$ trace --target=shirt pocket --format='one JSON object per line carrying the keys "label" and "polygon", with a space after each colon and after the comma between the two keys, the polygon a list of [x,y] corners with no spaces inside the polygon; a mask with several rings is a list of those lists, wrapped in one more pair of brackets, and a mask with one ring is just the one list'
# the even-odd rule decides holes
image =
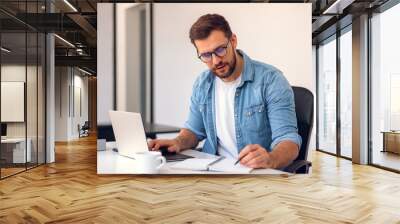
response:
{"label": "shirt pocket", "polygon": [[206,124],[207,122],[208,117],[207,110],[208,104],[204,103],[200,103],[199,105],[198,103],[198,109],[202,117],[203,123]]}
{"label": "shirt pocket", "polygon": [[206,104],[202,103],[203,104],[198,104],[198,108],[200,112],[201,113],[203,113],[201,114],[205,113],[206,108]]}
{"label": "shirt pocket", "polygon": [[244,128],[248,131],[257,132],[261,132],[265,131],[266,127],[266,109],[264,104],[258,104],[256,105],[255,105],[244,108],[243,115],[243,120]]}

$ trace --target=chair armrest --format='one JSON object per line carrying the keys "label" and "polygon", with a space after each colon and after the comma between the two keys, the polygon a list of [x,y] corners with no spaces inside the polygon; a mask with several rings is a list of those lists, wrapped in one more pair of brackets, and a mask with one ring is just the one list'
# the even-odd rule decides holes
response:
{"label": "chair armrest", "polygon": [[[292,173],[308,173],[309,167],[313,166],[312,165],[312,163],[306,160],[298,160],[296,161],[295,161],[284,169],[284,171]],[[300,170],[301,168],[305,168],[301,170]]]}

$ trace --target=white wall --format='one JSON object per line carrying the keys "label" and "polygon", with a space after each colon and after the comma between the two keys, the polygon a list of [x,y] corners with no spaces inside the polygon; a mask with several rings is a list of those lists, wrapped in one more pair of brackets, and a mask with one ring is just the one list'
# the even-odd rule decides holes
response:
{"label": "white wall", "polygon": [[113,49],[113,35],[114,31],[113,24],[113,3],[98,3],[97,7],[97,53],[97,119],[98,125],[106,124],[110,124],[110,120],[108,115],[108,111],[113,109],[113,101],[114,85],[113,76],[114,72]]}
{"label": "white wall", "polygon": [[75,92],[74,93],[74,107],[75,111],[74,116],[72,122],[72,135],[75,139],[79,137],[79,133],[77,128],[79,123],[80,127],[81,126],[86,122],[84,121],[88,121],[88,103],[89,105],[88,98],[88,78],[87,76],[83,76],[83,73],[82,73],[77,70],[75,70],[74,81]]}
{"label": "white wall", "polygon": [[122,111],[141,112],[144,120],[150,121],[150,100],[151,94],[150,87],[150,41],[149,34],[150,22],[149,4],[141,3],[120,3],[116,4],[116,62],[114,66],[114,49],[113,36],[114,31],[113,22],[113,5],[109,3],[98,4],[98,47],[98,66],[98,125],[111,124],[108,115],[108,111],[114,109],[114,101],[113,97],[114,93],[114,67],[116,65],[116,109]]}
{"label": "white wall", "polygon": [[[29,66],[14,64],[1,65],[1,80],[7,82],[7,81],[14,82],[14,81],[21,82],[26,82],[25,77],[28,73],[28,77],[30,86],[36,85],[36,81],[32,80],[31,74],[36,74],[36,67],[32,66]],[[36,121],[37,117],[35,112],[37,106],[36,104],[36,88],[27,88],[28,91],[27,96],[28,96],[27,103],[28,104],[35,102],[35,103],[30,106],[32,107],[27,109],[27,119],[29,123],[28,126],[28,138],[33,131],[36,135]],[[7,122],[7,137],[25,137],[25,130],[26,122]],[[8,110],[8,108],[3,108],[0,110]],[[23,112],[24,114],[24,107],[22,107]]]}
{"label": "white wall", "polygon": [[[34,66],[14,63],[16,64],[3,64],[1,67],[2,82],[23,82],[26,86],[26,106],[25,108],[24,96],[21,97],[22,102],[14,102],[20,104],[19,108],[6,107],[2,104],[1,110],[3,115],[4,112],[20,114],[22,118],[21,122],[7,122],[7,137],[11,138],[15,137],[19,138],[27,136],[31,143],[30,147],[32,152],[32,161],[36,161],[38,157],[40,163],[44,163],[44,143],[44,132],[45,119],[43,110],[45,97],[44,94],[44,84],[43,80],[44,76],[41,66]],[[3,88],[1,98],[9,98]],[[24,87],[18,90],[20,94],[24,94]],[[24,117],[25,111],[27,116],[26,122]]]}
{"label": "white wall", "polygon": [[[274,65],[281,70],[289,81],[291,85],[302,86],[307,88],[315,94],[315,74],[312,69],[311,12],[311,4],[292,4],[238,3],[218,3],[206,4],[202,3],[174,4],[154,4],[154,106],[156,123],[167,124],[181,127],[187,118],[192,87],[195,79],[206,67],[196,56],[196,52],[189,39],[189,30],[192,24],[202,15],[208,13],[217,13],[223,15],[230,24],[232,31],[238,35],[238,49],[241,49],[253,59]],[[309,147],[315,149],[315,134]]]}
{"label": "white wall", "polygon": [[70,138],[68,136],[69,130],[68,118],[69,116],[69,86],[70,80],[68,67],[56,67],[55,70],[55,114],[54,112],[55,118],[55,141],[66,141]]}
{"label": "white wall", "polygon": [[141,5],[138,3],[125,3],[116,5],[116,35],[117,40],[116,44],[117,46],[116,50],[117,58],[117,85],[118,87],[116,92],[117,96],[117,109],[122,111],[135,112],[140,112],[140,103],[141,98],[140,91],[141,86],[140,73],[140,67],[143,66],[138,49],[140,48],[140,19],[137,8]]}
{"label": "white wall", "polygon": [[[79,138],[78,124],[82,126],[88,119],[88,78],[75,68],[67,67],[56,67],[55,92],[55,141],[67,141]],[[82,115],[80,112],[79,108],[81,105]]]}
{"label": "white wall", "polygon": [[1,108],[6,108],[3,110],[1,110],[1,122],[24,122],[24,115],[25,83],[23,82],[7,82],[1,81]]}

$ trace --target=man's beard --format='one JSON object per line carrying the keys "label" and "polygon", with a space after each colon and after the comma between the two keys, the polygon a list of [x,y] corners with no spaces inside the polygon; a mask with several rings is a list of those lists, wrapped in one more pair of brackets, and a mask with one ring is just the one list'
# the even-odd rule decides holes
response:
{"label": "man's beard", "polygon": [[[224,63],[222,62],[214,67],[213,72],[216,76],[222,79],[225,79],[230,77],[234,72],[236,65],[236,57],[235,55],[231,64],[227,63]],[[229,67],[229,68],[227,72],[223,74],[218,74],[216,71],[218,67],[222,66],[224,65]]]}

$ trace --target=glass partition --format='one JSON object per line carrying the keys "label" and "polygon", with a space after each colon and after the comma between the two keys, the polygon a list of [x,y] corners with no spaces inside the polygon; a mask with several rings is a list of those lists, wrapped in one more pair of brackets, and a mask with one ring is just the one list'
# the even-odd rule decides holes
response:
{"label": "glass partition", "polygon": [[342,156],[350,158],[352,157],[352,36],[351,25],[340,37],[340,102],[340,151]]}
{"label": "glass partition", "polygon": [[396,170],[400,170],[400,102],[399,98],[400,94],[400,65],[399,61],[400,43],[400,31],[397,26],[400,22],[400,3],[379,14],[374,14],[371,20],[372,49],[371,62],[372,69],[371,76],[370,120],[371,120],[370,132],[372,145],[371,158],[372,164]]}
{"label": "glass partition", "polygon": [[2,49],[1,64],[1,112],[2,136],[1,143],[1,156],[2,166],[1,175],[4,177],[26,170],[26,162],[30,162],[31,154],[26,139],[27,128],[26,121],[26,81],[27,69],[26,62],[27,58],[26,37],[26,32],[16,32],[4,33],[1,34],[1,45]]}
{"label": "glass partition", "polygon": [[[2,11],[0,11],[0,39],[1,53],[0,59],[1,103],[0,107],[1,129],[2,134],[0,148],[0,178],[4,178],[11,175],[21,172],[45,162],[45,62],[46,58],[45,47],[46,42],[44,34],[27,24],[18,19],[23,17],[29,13],[39,13],[44,12],[44,1],[19,1],[18,3],[10,1],[2,1],[0,4]],[[7,13],[12,9],[14,13]]]}

